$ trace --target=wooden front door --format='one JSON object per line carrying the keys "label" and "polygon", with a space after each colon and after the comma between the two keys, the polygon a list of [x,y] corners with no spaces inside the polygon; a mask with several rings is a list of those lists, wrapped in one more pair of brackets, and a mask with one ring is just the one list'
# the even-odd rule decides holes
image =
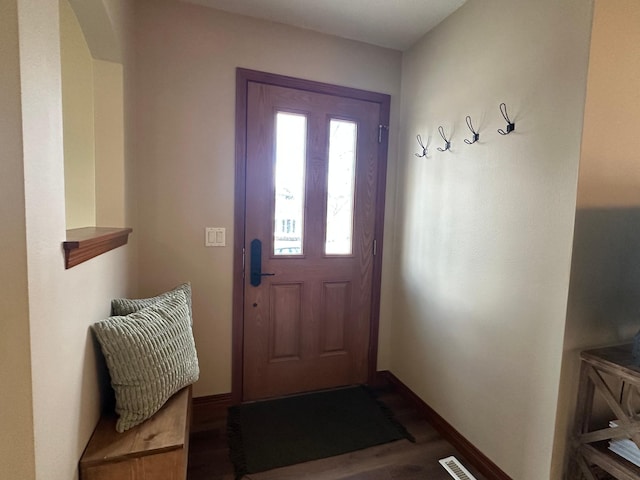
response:
{"label": "wooden front door", "polygon": [[250,80],[246,89],[246,165],[245,178],[242,391],[244,401],[367,382],[370,374],[372,345],[372,317],[377,318],[377,301],[373,296],[376,247],[376,223],[381,220],[379,198],[383,198],[379,176],[385,172],[380,167],[381,105],[376,102]]}

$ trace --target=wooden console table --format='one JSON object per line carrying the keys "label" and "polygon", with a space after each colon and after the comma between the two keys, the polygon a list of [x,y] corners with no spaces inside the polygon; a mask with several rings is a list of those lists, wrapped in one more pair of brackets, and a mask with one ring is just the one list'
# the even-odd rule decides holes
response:
{"label": "wooden console table", "polygon": [[[640,417],[633,408],[633,400],[640,398],[640,367],[632,365],[631,344],[617,346],[588,350],[581,353],[581,362],[580,379],[574,427],[574,455],[571,468],[571,478],[578,479],[597,480],[595,471],[598,467],[620,480],[640,480],[640,468],[608,449],[608,440],[625,438],[630,439],[640,446]],[[594,430],[590,427],[594,398],[596,392],[606,403],[611,413],[611,420],[615,420],[618,426]],[[611,385],[625,385],[621,394],[615,393]]]}

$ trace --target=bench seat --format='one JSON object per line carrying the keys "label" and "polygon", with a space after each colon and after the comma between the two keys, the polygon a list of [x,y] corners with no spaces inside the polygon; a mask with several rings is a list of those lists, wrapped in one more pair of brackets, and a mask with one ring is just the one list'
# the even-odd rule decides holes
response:
{"label": "bench seat", "polygon": [[186,480],[190,418],[191,410],[191,385],[179,391],[167,401],[165,405],[148,420],[122,433],[115,432],[117,417],[115,413],[102,415],[80,461],[80,480]]}

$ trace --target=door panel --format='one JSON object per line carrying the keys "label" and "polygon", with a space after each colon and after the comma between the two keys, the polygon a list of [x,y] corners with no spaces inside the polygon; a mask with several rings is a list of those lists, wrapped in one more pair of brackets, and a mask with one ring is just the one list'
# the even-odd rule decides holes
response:
{"label": "door panel", "polygon": [[302,283],[297,284],[271,285],[270,292],[270,306],[271,310],[268,324],[269,328],[270,351],[269,362],[289,360],[299,360],[301,355],[301,330],[303,290]]}
{"label": "door panel", "polygon": [[253,82],[249,82],[247,92],[245,251],[249,256],[253,239],[262,241],[261,267],[264,275],[259,286],[251,286],[250,275],[244,275],[243,400],[252,400],[300,392],[367,382],[368,372],[377,187],[378,181],[378,129],[381,108],[378,103]]}
{"label": "door panel", "polygon": [[346,354],[347,350],[345,342],[346,336],[346,328],[350,316],[351,294],[351,282],[325,282],[323,286],[322,311],[324,322],[321,326],[320,348],[319,350],[321,355],[329,355]]}

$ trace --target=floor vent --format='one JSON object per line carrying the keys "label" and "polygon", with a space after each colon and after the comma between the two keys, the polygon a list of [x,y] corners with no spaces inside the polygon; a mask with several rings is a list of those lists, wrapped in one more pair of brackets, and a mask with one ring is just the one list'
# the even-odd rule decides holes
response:
{"label": "floor vent", "polygon": [[447,471],[454,479],[461,480],[477,480],[457,459],[453,456],[452,456],[439,460],[439,462]]}

